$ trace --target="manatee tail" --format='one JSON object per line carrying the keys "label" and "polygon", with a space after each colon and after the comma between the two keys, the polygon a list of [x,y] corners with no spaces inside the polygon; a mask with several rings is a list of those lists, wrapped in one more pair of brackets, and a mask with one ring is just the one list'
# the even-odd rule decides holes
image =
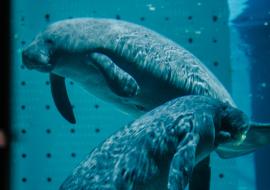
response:
{"label": "manatee tail", "polygon": [[73,109],[69,100],[67,92],[65,83],[65,79],[62,77],[51,73],[50,75],[51,89],[53,99],[56,106],[58,110],[65,119],[71,123],[74,124],[76,123],[75,117],[73,111]]}
{"label": "manatee tail", "polygon": [[217,152],[221,158],[231,158],[241,156],[253,152],[259,148],[270,144],[270,123],[265,123],[251,122],[249,131],[248,132],[245,140],[242,144],[226,149],[217,150]]}

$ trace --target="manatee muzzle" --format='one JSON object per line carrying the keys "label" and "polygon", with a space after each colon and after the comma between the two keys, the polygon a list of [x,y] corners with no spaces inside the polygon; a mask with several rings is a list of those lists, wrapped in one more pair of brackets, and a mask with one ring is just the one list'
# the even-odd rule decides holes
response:
{"label": "manatee muzzle", "polygon": [[34,70],[32,69],[37,70],[41,72],[49,72],[53,69],[53,65],[51,62],[49,57],[45,51],[38,51],[34,52],[31,48],[26,48],[28,49],[23,50],[22,55],[22,59],[23,63],[26,67],[27,69]]}

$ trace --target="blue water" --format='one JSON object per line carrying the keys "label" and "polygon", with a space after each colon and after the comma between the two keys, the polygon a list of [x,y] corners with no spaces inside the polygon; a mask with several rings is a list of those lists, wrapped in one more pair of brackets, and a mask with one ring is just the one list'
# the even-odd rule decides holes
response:
{"label": "blue water", "polygon": [[[269,1],[265,0],[260,0],[258,1],[250,1],[246,4],[248,5],[246,9],[234,22],[242,35],[242,38],[245,43],[250,44],[251,48],[248,55],[251,64],[250,67],[250,71],[252,91],[252,114],[253,118],[259,121],[269,121],[270,112],[267,105],[270,105],[270,78],[268,73],[270,66],[269,58],[270,52],[270,29],[269,25],[270,17],[270,5]],[[270,150],[269,146],[255,152],[255,163],[256,181],[256,185],[257,189],[267,190],[270,186],[269,174],[270,168]]]}
{"label": "blue water", "polygon": [[[270,80],[268,73],[270,66],[270,45],[269,41],[270,31],[270,4],[266,1],[250,1],[240,9],[234,6],[229,6],[227,1],[223,0],[138,0],[134,1],[120,0],[45,0],[41,1],[31,0],[14,0],[12,4],[12,39],[13,43],[12,60],[12,70],[13,74],[12,87],[12,132],[15,137],[12,143],[12,190],[37,190],[57,189],[61,183],[78,163],[98,144],[115,131],[133,119],[133,118],[120,112],[112,106],[87,93],[72,81],[68,81],[68,91],[72,102],[75,107],[75,114],[78,121],[76,125],[71,125],[63,119],[54,106],[50,92],[50,88],[47,74],[27,70],[22,66],[21,51],[35,36],[49,24],[62,19],[77,17],[96,17],[120,19],[136,23],[152,29],[170,38],[189,50],[195,55],[215,74],[231,93],[239,107],[253,118],[259,121],[269,121]],[[235,190],[268,190],[270,186],[269,148],[256,152],[258,153],[235,159],[221,160],[213,153],[211,160],[212,170],[211,189],[216,190],[230,189]],[[229,21],[232,10],[238,10],[233,19]]]}

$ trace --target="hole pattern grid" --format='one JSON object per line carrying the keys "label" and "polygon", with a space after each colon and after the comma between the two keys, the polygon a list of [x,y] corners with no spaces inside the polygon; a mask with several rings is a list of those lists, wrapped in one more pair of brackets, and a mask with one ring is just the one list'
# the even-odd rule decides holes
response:
{"label": "hole pattern grid", "polygon": [[[13,114],[12,129],[14,136],[12,144],[12,164],[12,190],[38,189],[40,190],[57,189],[63,180],[70,174],[72,170],[93,148],[118,129],[133,119],[123,114],[110,105],[103,102],[81,89],[75,81],[67,80],[67,86],[77,120],[77,124],[75,126],[68,123],[63,119],[56,109],[50,93],[50,83],[46,74],[29,71],[21,64],[21,49],[26,46],[40,30],[57,20],[79,17],[105,17],[134,22],[152,29],[168,37],[194,53],[222,82],[229,89],[231,84],[229,61],[229,33],[227,24],[228,14],[227,1],[204,0],[200,1],[177,0],[173,1],[156,1],[149,3],[143,0],[138,0],[134,3],[124,0],[111,1],[107,0],[91,1],[91,6],[87,0],[74,1],[70,0],[66,1],[62,0],[54,1],[14,0],[12,23],[13,27],[12,39],[13,43],[14,61],[12,70],[13,74],[12,87],[12,110]],[[220,184],[229,179],[231,186],[237,185],[237,180],[233,178],[227,179],[227,173],[220,177],[220,173],[226,173],[217,169],[213,175],[218,180],[212,181],[217,189],[222,189]],[[30,10],[29,5],[36,8]]]}

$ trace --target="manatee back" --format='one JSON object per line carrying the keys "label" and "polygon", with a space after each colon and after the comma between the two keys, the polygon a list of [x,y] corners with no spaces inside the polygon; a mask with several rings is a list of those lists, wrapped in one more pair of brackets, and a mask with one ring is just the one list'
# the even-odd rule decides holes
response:
{"label": "manatee back", "polygon": [[[176,97],[190,94],[197,95],[204,95],[212,97],[224,102],[234,105],[232,98],[224,87],[214,75],[191,53],[179,45],[165,37],[151,30],[139,25],[123,21],[108,19],[78,18],[58,22],[51,25],[45,32],[54,38],[58,38],[57,42],[61,48],[71,52],[78,52],[86,51],[99,52],[105,54],[117,64],[121,68],[131,75],[142,87],[146,86],[145,90],[151,86],[152,92],[148,92],[150,95],[161,96],[154,104],[152,108],[164,102]],[[161,90],[155,89],[156,81],[159,81],[160,85],[164,84],[173,95],[167,97]]]}

